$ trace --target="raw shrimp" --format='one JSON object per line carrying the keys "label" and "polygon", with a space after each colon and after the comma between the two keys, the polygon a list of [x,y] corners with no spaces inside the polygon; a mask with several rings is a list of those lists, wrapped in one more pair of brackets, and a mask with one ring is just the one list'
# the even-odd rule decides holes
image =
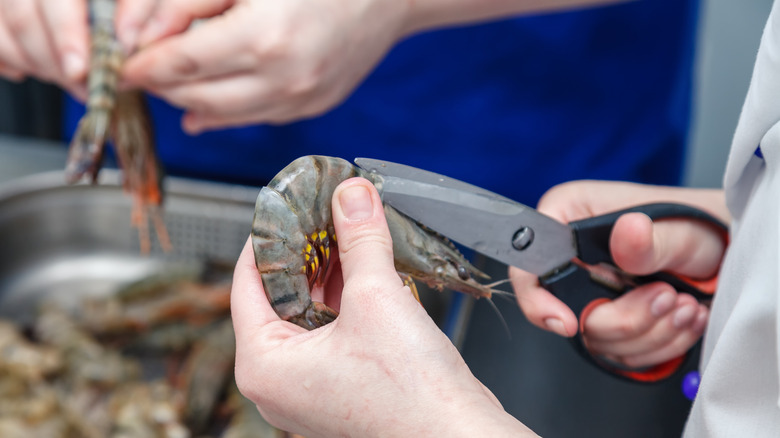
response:
{"label": "raw shrimp", "polygon": [[[322,326],[336,319],[337,312],[322,303],[312,301],[310,293],[313,287],[322,285],[325,281],[332,253],[336,248],[336,237],[331,214],[331,198],[336,187],[344,180],[357,176],[369,179],[377,186],[381,186],[380,177],[369,173],[340,158],[317,156],[306,156],[295,160],[281,171],[258,195],[252,231],[252,241],[256,264],[267,296],[276,313],[283,319],[308,329]],[[392,237],[396,271],[409,283],[408,276],[439,290],[446,288],[488,298],[496,291],[489,285],[478,282],[473,277],[488,277],[470,264],[451,242],[385,204],[384,209]]]}

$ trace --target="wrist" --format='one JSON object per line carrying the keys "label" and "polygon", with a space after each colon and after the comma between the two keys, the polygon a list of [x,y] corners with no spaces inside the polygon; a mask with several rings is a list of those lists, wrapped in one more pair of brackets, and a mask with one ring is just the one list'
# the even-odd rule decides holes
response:
{"label": "wrist", "polygon": [[486,398],[472,404],[464,404],[461,409],[454,410],[447,416],[442,416],[443,432],[438,436],[461,437],[465,438],[477,436],[502,436],[525,437],[534,437],[538,436],[518,420],[509,414],[500,406]]}
{"label": "wrist", "polygon": [[490,394],[488,390],[477,383],[480,387],[472,391],[460,389],[447,393],[437,391],[436,397],[426,402],[420,403],[418,408],[413,410],[417,413],[415,422],[401,425],[396,436],[440,436],[469,438],[476,436],[497,436],[534,437],[538,436],[515,418],[505,411],[498,401]]}

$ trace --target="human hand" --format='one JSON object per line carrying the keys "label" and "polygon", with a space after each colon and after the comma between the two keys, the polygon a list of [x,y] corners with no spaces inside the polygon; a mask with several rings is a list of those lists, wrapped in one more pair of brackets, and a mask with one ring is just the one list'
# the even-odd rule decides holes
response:
{"label": "human hand", "polygon": [[[684,354],[702,336],[708,317],[708,308],[688,294],[678,293],[667,283],[652,283],[637,288],[608,303],[597,306],[584,321],[583,339],[591,353],[630,367],[641,367],[659,364]],[[708,279],[716,274],[725,250],[725,243],[715,230],[690,220],[665,220],[654,223],[640,212],[622,215],[615,224],[610,241],[610,249],[617,266],[631,274],[644,275],[660,271],[668,271],[695,279]],[[721,191],[648,186],[628,183],[579,181],[554,187],[540,201],[538,210],[566,223],[643,203],[660,202],[681,202],[703,209],[728,222],[724,198]],[[578,330],[578,319],[568,307],[539,285],[536,277],[513,267],[509,273],[520,306],[532,324],[563,336],[574,336]]]}
{"label": "human hand", "polygon": [[[195,133],[205,130],[259,122],[280,123],[321,114],[342,101],[378,62],[400,36],[405,2],[375,0],[319,1],[290,0],[281,2],[254,0],[221,1],[217,0],[159,0],[157,8],[146,26],[139,31],[137,43],[142,49],[129,59],[124,69],[124,79],[134,85],[144,88],[187,111],[182,121],[184,130]],[[187,29],[194,18],[212,18]]]}
{"label": "human hand", "polygon": [[55,83],[81,99],[86,97],[85,80],[88,64],[88,43],[87,6],[85,0],[23,0],[0,0],[0,76],[15,81],[20,81],[26,76],[33,76],[47,82]]}
{"label": "human hand", "polygon": [[488,435],[519,436],[531,433],[502,409],[495,397],[473,376],[457,351],[403,284],[394,268],[391,241],[380,199],[373,185],[365,179],[353,178],[341,184],[334,193],[333,210],[343,281],[343,291],[340,303],[327,303],[341,311],[334,322],[309,332],[278,317],[269,304],[254,263],[251,245],[247,244],[238,261],[235,272],[231,306],[237,343],[235,379],[241,392],[255,403],[265,418],[276,427],[307,436],[461,436]]}

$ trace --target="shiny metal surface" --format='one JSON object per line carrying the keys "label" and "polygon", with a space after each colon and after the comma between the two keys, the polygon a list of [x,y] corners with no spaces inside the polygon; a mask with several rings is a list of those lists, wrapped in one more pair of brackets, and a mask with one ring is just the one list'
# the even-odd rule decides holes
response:
{"label": "shiny metal surface", "polygon": [[139,254],[138,233],[130,224],[130,199],[122,193],[118,171],[103,169],[98,187],[85,184],[66,186],[62,171],[50,172],[13,180],[0,185],[0,316],[26,320],[42,297],[49,297],[67,304],[77,303],[80,296],[111,293],[119,286],[154,274],[174,269],[184,264],[206,260],[230,266],[235,262],[249,234],[258,188],[218,184],[174,178],[166,179],[165,220],[174,248],[171,253],[163,254],[153,235],[153,252],[146,257]]}
{"label": "shiny metal surface", "polygon": [[517,267],[537,275],[544,275],[563,265],[576,256],[576,249],[572,230],[567,226],[529,207],[489,191],[446,176],[404,165],[378,160],[359,158],[354,161],[362,168],[381,177],[380,193],[384,202],[428,227],[461,244],[503,263]]}

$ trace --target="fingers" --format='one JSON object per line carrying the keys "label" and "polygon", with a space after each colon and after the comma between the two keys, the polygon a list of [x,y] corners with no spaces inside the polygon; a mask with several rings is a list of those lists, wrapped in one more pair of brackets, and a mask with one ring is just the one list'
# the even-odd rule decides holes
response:
{"label": "fingers", "polygon": [[566,337],[574,336],[578,330],[578,323],[577,318],[569,307],[538,285],[538,278],[534,275],[518,269],[511,266],[509,276],[520,307],[528,320],[538,327]]}
{"label": "fingers", "polygon": [[0,73],[17,78],[25,73],[30,71],[23,56],[20,48],[12,34],[6,22],[7,18],[4,12],[5,4],[4,0],[0,0]]}
{"label": "fingers", "polygon": [[117,7],[117,31],[119,39],[127,53],[131,53],[138,47],[145,47],[166,37],[180,33],[188,29],[194,20],[216,16],[233,6],[236,0],[119,0]]}
{"label": "fingers", "polygon": [[50,80],[57,77],[60,69],[55,59],[54,52],[48,38],[48,34],[37,2],[31,1],[18,2],[10,0],[0,1],[0,17],[3,21],[2,27],[7,29],[6,37],[10,39],[15,48],[9,49],[16,57],[5,59],[6,63],[19,70],[31,72],[45,79]]}
{"label": "fingers", "polygon": [[117,36],[126,53],[132,53],[138,45],[139,34],[150,20],[159,0],[118,0],[116,10],[116,20]]}
{"label": "fingers", "polygon": [[707,279],[714,275],[720,264],[725,247],[725,243],[717,231],[695,221],[687,220],[662,220],[654,223],[648,216],[641,213],[630,213],[622,216],[616,221],[610,240],[610,249],[617,265],[622,269],[632,274],[643,275],[661,271],[669,271],[695,278]]}
{"label": "fingers", "polygon": [[690,328],[681,331],[668,342],[664,345],[658,348],[650,348],[645,351],[640,351],[633,354],[619,355],[607,355],[613,358],[616,362],[621,363],[628,367],[637,368],[656,365],[684,355],[695,345],[702,336],[706,326],[709,316],[709,312],[706,308],[702,308],[697,314]]}
{"label": "fingers", "polygon": [[140,46],[144,47],[165,37],[183,32],[195,19],[212,17],[225,11],[234,5],[235,0],[159,0],[157,6],[148,22],[139,35],[138,42]]}
{"label": "fingers", "polygon": [[[154,93],[177,105],[192,110],[186,112],[182,120],[183,131],[194,135],[207,130],[243,126],[261,121],[267,124],[280,124],[315,116],[328,108],[321,96],[306,99],[301,95],[289,94],[279,95],[278,91],[268,87],[268,83],[255,77],[245,76],[231,77],[206,83],[197,82],[167,89],[163,92]],[[243,86],[235,86],[243,83]]]}
{"label": "fingers", "polygon": [[243,22],[244,18],[237,14],[227,14],[222,17],[215,18],[185,33],[167,38],[129,58],[124,67],[125,79],[135,84],[150,88],[157,88],[252,70],[257,63],[255,50],[249,43],[254,40],[243,35],[251,28],[250,23]]}
{"label": "fingers", "polygon": [[333,194],[333,219],[338,241],[339,254],[344,282],[346,289],[350,283],[381,285],[390,284],[392,289],[401,289],[402,283],[394,267],[391,235],[387,225],[381,200],[373,184],[362,178],[352,178],[340,184]]}
{"label": "fingers", "polygon": [[318,88],[305,84],[280,88],[260,74],[247,73],[216,78],[209,80],[186,82],[178,85],[149,88],[152,93],[179,107],[188,109],[182,121],[183,130],[191,134],[197,134],[206,130],[247,125],[260,121],[271,124],[287,122],[317,115],[327,109],[327,102],[339,100],[332,95],[335,90],[329,90],[324,94],[317,94]]}
{"label": "fingers", "polygon": [[53,45],[53,50],[63,73],[69,82],[81,82],[87,75],[89,49],[88,48],[88,21],[86,1],[61,1],[47,2],[41,11],[46,25],[47,33]]}
{"label": "fingers", "polygon": [[656,364],[684,354],[702,335],[708,315],[708,310],[705,306],[698,304],[692,296],[685,294],[678,294],[668,284],[658,282],[640,287],[610,302],[598,306],[588,316],[584,324],[583,336],[589,349],[593,354],[606,356],[617,362],[633,367]]}
{"label": "fingers", "polygon": [[15,82],[21,82],[24,78],[24,73],[20,71],[13,68],[0,65],[0,76],[8,80]]}
{"label": "fingers", "polygon": [[75,90],[86,76],[88,53],[88,29],[86,3],[82,0],[66,0],[51,2],[0,0],[0,74],[13,80],[19,80],[25,75],[32,75],[46,81],[55,82],[70,90]]}
{"label": "fingers", "polygon": [[[247,120],[253,120],[258,114],[273,106],[277,99],[270,95],[265,82],[255,77],[248,75],[242,75],[206,82],[195,82],[159,89],[151,88],[152,93],[179,107],[187,108],[189,112],[185,118],[183,127],[187,132],[196,133],[212,127],[221,126],[236,126]],[[254,96],[268,96],[268,99],[256,100]]]}
{"label": "fingers", "polygon": [[210,115],[188,112],[182,117],[182,127],[183,131],[191,135],[196,135],[208,130],[215,129],[220,129],[250,125],[255,123],[259,120],[266,120],[266,124],[277,124],[286,121],[287,119],[282,120],[276,117],[264,117],[254,112],[245,112],[240,114],[230,115],[226,115],[214,114]]}

